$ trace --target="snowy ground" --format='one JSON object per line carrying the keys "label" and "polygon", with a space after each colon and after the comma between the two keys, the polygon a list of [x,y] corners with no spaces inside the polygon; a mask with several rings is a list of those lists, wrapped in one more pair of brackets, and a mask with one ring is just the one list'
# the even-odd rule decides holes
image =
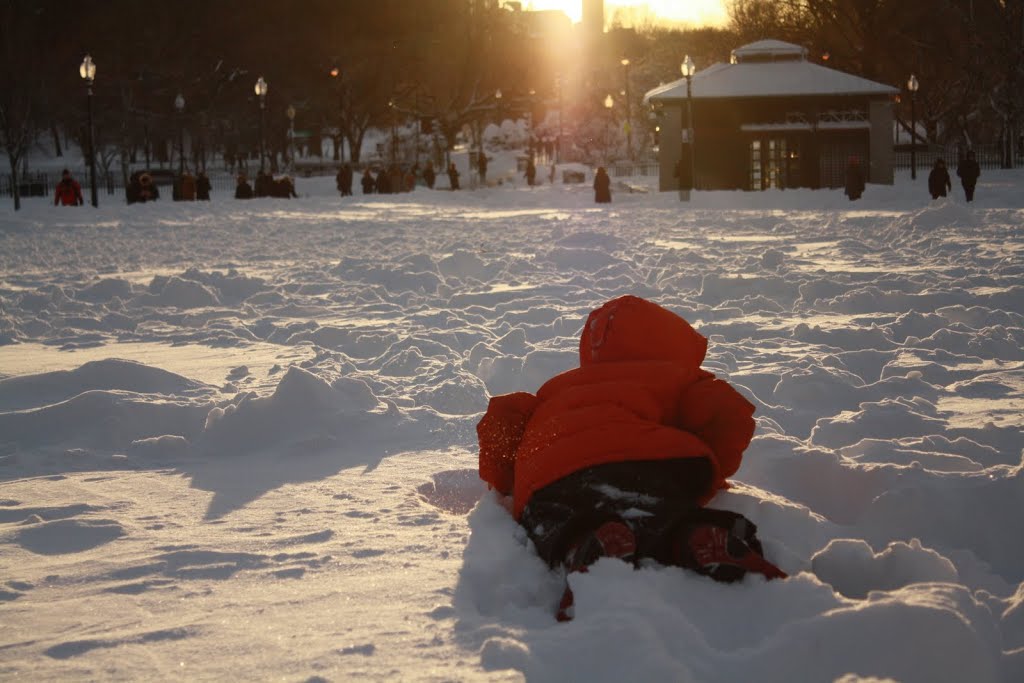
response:
{"label": "snowy ground", "polygon": [[[828,681],[875,677],[906,681],[1024,681],[1024,228],[1024,175],[991,171],[983,175],[976,204],[927,200],[922,180],[869,188],[862,202],[850,203],[838,192],[698,193],[685,205],[672,193],[627,194],[618,186],[611,206],[596,207],[588,187],[506,185],[472,192],[429,191],[339,200],[329,179],[299,181],[301,199],[122,206],[101,194],[101,208],[60,209],[31,198],[19,214],[0,207],[0,629],[0,679],[233,680]],[[707,367],[737,385],[758,407],[759,429],[731,490],[712,502],[756,520],[769,556],[792,575],[789,580],[722,585],[678,569],[629,567],[607,559],[574,581],[578,618],[558,625],[552,611],[561,591],[503,508],[477,480],[474,426],[491,394],[536,389],[545,378],[575,365],[578,334],[587,311],[625,292],[649,297],[682,314],[711,339]]]}

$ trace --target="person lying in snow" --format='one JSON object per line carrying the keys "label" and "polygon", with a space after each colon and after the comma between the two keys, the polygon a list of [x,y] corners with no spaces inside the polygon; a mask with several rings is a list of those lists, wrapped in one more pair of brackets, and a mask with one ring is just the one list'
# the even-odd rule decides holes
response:
{"label": "person lying in snow", "polygon": [[[708,342],[681,317],[656,304],[630,295],[609,301],[589,314],[580,339],[580,367],[552,377],[535,394],[520,392],[492,397],[478,428],[480,477],[499,493],[511,497],[511,513],[526,530],[540,556],[552,567],[580,573],[601,557],[615,557],[634,564],[643,559],[691,569],[720,581],[733,582],[752,571],[773,579],[787,576],[764,558],[754,525],[739,514],[702,507],[720,490],[729,487],[725,479],[735,473],[754,432],[753,406],[728,384],[701,368]],[[561,622],[572,618],[572,592],[567,586],[556,616]]]}

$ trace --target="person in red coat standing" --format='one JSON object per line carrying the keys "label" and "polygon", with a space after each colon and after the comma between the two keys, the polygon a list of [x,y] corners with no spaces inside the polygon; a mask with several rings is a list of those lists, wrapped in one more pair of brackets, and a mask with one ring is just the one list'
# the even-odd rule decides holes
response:
{"label": "person in red coat standing", "polygon": [[[718,490],[728,488],[727,478],[736,472],[754,431],[753,406],[727,383],[701,368],[708,342],[681,317],[650,301],[625,295],[606,303],[589,314],[580,339],[580,366],[549,379],[535,394],[520,392],[493,397],[478,427],[480,477],[509,500],[511,511],[530,536],[539,555],[551,566],[579,572],[602,556],[616,557],[633,563],[646,557],[667,565],[684,566],[721,581],[736,581],[751,570],[773,579],[786,575],[763,558],[755,526],[739,514],[703,508]],[[558,612],[559,620],[571,619],[572,592],[567,588]]]}
{"label": "person in red coat standing", "polygon": [[70,171],[67,169],[62,170],[62,179],[57,183],[55,194],[54,205],[74,206],[83,205],[84,201],[80,184],[72,178]]}

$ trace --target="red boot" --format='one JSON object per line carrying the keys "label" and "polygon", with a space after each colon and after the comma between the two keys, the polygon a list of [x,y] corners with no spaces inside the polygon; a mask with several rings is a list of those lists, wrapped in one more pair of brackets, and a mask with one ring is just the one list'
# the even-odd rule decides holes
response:
{"label": "red boot", "polygon": [[[589,566],[602,557],[618,558],[632,564],[636,550],[636,538],[631,528],[625,522],[614,520],[605,523],[586,535],[569,549],[564,563],[567,573],[576,572],[586,572]],[[573,616],[574,597],[571,588],[567,585],[559,604],[555,619],[561,622],[571,620]]]}

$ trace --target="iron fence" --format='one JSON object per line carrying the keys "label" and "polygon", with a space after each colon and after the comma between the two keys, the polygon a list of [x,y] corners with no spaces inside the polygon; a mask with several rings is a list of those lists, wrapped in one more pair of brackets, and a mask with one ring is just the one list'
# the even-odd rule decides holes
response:
{"label": "iron fence", "polygon": [[[966,154],[967,148],[959,145],[948,146],[931,145],[927,146],[919,146],[915,151],[917,170],[931,168],[937,159],[941,157],[949,168],[956,168],[961,158]],[[980,168],[990,170],[1003,168],[1003,148],[999,145],[980,145],[972,148]],[[904,146],[895,150],[894,164],[896,169],[910,170],[911,164],[911,151]],[[1014,154],[1014,168],[1024,168],[1024,155],[1019,152]]]}
{"label": "iron fence", "polygon": [[620,177],[657,176],[659,173],[659,163],[655,161],[633,162],[618,162],[611,165],[611,173],[613,177]]}

